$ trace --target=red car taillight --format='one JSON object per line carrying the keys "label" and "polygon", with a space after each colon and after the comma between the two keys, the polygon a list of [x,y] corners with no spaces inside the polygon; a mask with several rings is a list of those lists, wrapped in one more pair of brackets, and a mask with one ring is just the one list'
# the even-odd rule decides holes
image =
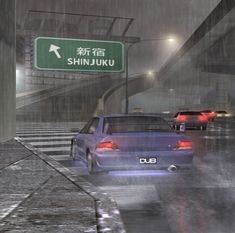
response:
{"label": "red car taillight", "polygon": [[117,150],[118,148],[117,144],[116,144],[112,141],[103,141],[105,142],[101,142],[96,145],[96,150]]}
{"label": "red car taillight", "polygon": [[184,115],[178,115],[176,119],[176,121],[181,122],[182,122],[186,121],[187,117]]}
{"label": "red car taillight", "polygon": [[211,112],[210,116],[213,117],[217,116],[216,115],[216,113],[215,112]]}
{"label": "red car taillight", "polygon": [[205,115],[202,115],[198,116],[198,121],[200,121],[204,122],[208,120],[208,117]]}
{"label": "red car taillight", "polygon": [[179,140],[176,144],[176,148],[179,149],[192,149],[192,142],[190,140],[184,139],[183,140]]}

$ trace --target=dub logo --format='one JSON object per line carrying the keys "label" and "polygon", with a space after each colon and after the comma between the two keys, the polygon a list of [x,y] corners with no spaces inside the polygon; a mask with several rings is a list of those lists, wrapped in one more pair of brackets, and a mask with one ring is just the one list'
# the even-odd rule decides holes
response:
{"label": "dub logo", "polygon": [[156,164],[157,163],[157,159],[155,158],[139,158],[139,163],[142,164]]}

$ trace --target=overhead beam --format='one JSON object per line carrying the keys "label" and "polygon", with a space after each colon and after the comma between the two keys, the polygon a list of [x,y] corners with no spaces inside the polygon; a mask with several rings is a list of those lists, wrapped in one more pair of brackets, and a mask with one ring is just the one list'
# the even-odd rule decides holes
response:
{"label": "overhead beam", "polygon": [[112,32],[113,28],[114,25],[117,19],[118,18],[114,18],[111,23],[109,29],[107,31],[106,36],[110,36]]}
{"label": "overhead beam", "polygon": [[130,19],[129,20],[129,21],[127,25],[122,34],[123,38],[125,36],[129,28],[133,22],[135,20],[132,18]]}
{"label": "overhead beam", "polygon": [[133,18],[128,17],[124,17],[118,16],[120,17],[116,16],[118,17],[114,16],[116,17],[112,16],[101,15],[89,14],[83,14],[64,12],[48,11],[33,10],[29,10],[30,13],[42,13],[55,14],[64,15],[79,16],[91,17],[102,18],[107,18],[111,19],[115,18],[120,19],[127,19],[129,20]]}

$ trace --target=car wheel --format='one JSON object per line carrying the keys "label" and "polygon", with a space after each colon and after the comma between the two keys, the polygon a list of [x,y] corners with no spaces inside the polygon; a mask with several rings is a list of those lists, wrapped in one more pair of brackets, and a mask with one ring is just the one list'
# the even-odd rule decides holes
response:
{"label": "car wheel", "polygon": [[76,160],[77,156],[77,149],[75,144],[73,143],[75,142],[72,142],[71,147],[70,155],[73,160]]}
{"label": "car wheel", "polygon": [[203,127],[204,132],[207,128],[207,126],[203,126]]}
{"label": "car wheel", "polygon": [[87,164],[88,172],[91,174],[95,173],[95,167],[94,162],[92,156],[90,152],[88,152],[87,157]]}
{"label": "car wheel", "polygon": [[180,126],[178,125],[174,125],[174,129],[177,130],[181,129],[180,128]]}

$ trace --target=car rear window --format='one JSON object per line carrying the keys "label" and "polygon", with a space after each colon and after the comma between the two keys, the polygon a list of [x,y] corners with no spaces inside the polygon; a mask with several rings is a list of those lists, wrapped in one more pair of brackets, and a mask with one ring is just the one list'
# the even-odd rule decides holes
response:
{"label": "car rear window", "polygon": [[206,113],[210,113],[213,112],[209,110],[205,110],[200,112]]}
{"label": "car rear window", "polygon": [[216,113],[220,113],[225,114],[228,112],[224,111],[216,111]]}
{"label": "car rear window", "polygon": [[180,112],[180,115],[190,115],[194,116],[197,115],[195,116],[199,115],[203,115],[199,112],[190,111],[188,112]]}
{"label": "car rear window", "polygon": [[146,116],[127,116],[125,117],[106,117],[104,123],[104,132],[107,133],[118,133],[139,132],[150,132],[167,131],[171,131],[171,128],[168,124],[164,119],[160,117]]}

